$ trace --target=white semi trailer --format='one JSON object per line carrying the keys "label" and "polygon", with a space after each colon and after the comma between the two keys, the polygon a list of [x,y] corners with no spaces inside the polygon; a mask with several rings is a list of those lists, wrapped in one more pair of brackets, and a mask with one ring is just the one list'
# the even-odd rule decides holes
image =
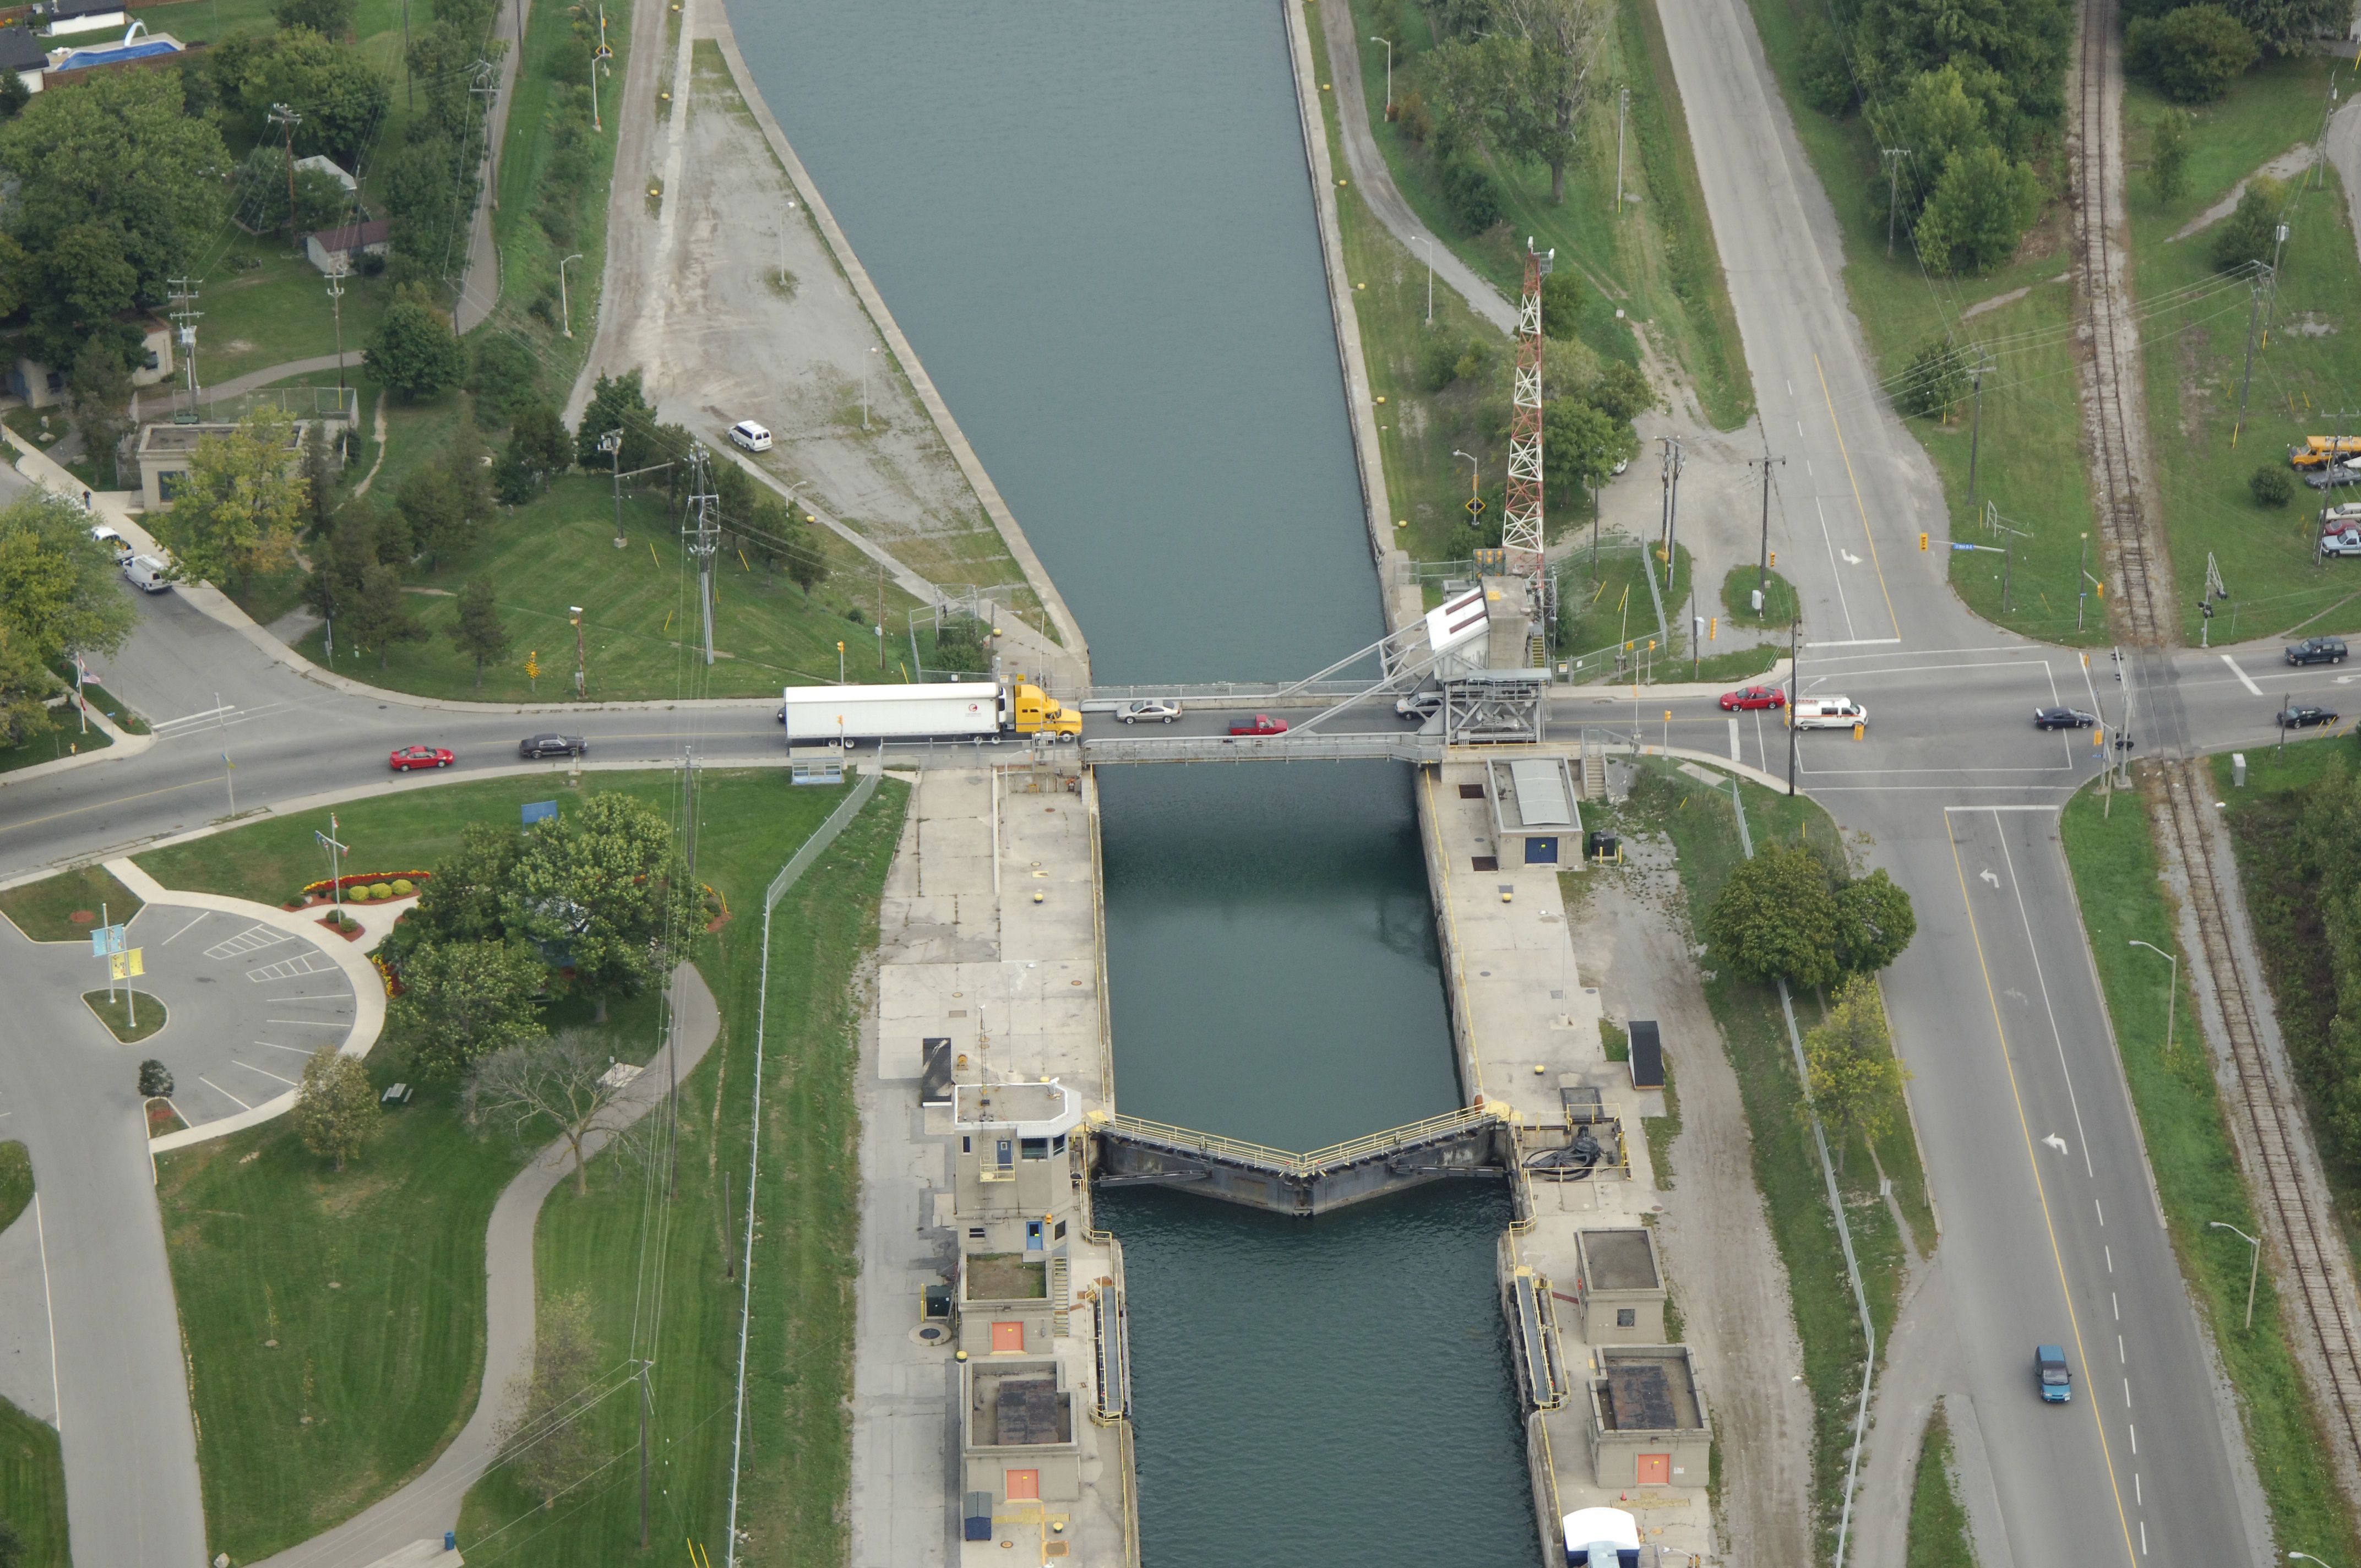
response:
{"label": "white semi trailer", "polygon": [[1046,734],[1060,740],[1074,740],[1082,729],[1082,715],[1048,697],[1038,686],[1022,681],[787,687],[784,689],[782,717],[790,747],[833,741],[884,741]]}

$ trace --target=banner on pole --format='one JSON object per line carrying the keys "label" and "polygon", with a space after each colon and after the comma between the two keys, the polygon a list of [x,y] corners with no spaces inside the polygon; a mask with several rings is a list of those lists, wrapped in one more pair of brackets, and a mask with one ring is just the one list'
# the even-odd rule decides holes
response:
{"label": "banner on pole", "polygon": [[110,970],[112,978],[118,981],[144,975],[144,948],[133,948],[110,955]]}

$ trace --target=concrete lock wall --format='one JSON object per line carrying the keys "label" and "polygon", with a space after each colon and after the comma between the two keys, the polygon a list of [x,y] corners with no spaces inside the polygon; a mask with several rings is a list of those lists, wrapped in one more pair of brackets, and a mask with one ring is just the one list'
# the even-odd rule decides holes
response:
{"label": "concrete lock wall", "polygon": [[973,1356],[985,1357],[1009,1351],[995,1351],[995,1326],[1012,1321],[1021,1326],[1023,1336],[1021,1354],[1049,1354],[1054,1343],[1051,1304],[1040,1299],[1019,1301],[988,1302],[961,1302],[956,1347]]}
{"label": "concrete lock wall", "polygon": [[1501,1177],[1514,1153],[1510,1133],[1498,1124],[1482,1123],[1395,1150],[1321,1167],[1285,1166],[1240,1156],[1216,1146],[1209,1151],[1146,1140],[1114,1127],[1103,1127],[1095,1134],[1097,1179],[1126,1183],[1163,1182],[1210,1198],[1268,1211],[1310,1217],[1448,1177]]}
{"label": "concrete lock wall", "polygon": [[[1710,1438],[1702,1431],[1676,1435],[1593,1431],[1592,1448],[1596,1482],[1601,1487],[1629,1487],[1643,1485],[1703,1486],[1708,1476]],[[1662,1466],[1652,1465],[1650,1478],[1642,1482],[1641,1472],[1642,1458],[1648,1456],[1664,1456]],[[1659,1467],[1664,1472],[1660,1475],[1653,1473]]]}

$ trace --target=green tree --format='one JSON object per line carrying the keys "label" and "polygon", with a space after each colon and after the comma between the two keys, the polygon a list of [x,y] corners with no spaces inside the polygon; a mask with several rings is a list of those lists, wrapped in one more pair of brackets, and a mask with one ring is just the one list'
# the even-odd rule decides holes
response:
{"label": "green tree", "polygon": [[2253,66],[2261,52],[2247,27],[2220,5],[2202,4],[2182,6],[2158,18],[2137,18],[2131,22],[2125,32],[2125,57],[2131,71],[2150,78],[2167,97],[2180,103],[2206,103],[2223,96],[2231,82]]}
{"label": "green tree", "polygon": [[2232,214],[2216,226],[2212,247],[2212,259],[2216,271],[2232,272],[2270,260],[2276,248],[2276,233],[2285,202],[2285,187],[2278,181],[2258,175],[2249,181]]}
{"label": "green tree", "polygon": [[1607,360],[1580,393],[1582,399],[1606,412],[1610,418],[1626,424],[1659,405],[1659,398],[1642,372],[1635,366],[1621,360]]}
{"label": "green tree", "polygon": [[32,312],[38,347],[55,364],[66,361],[90,334],[102,330],[132,306],[139,293],[139,272],[126,252],[126,236],[106,225],[85,221],[59,229],[35,255],[38,283]]}
{"label": "green tree", "polygon": [[625,470],[644,467],[678,455],[667,452],[660,455],[654,450],[656,417],[644,394],[642,371],[636,367],[618,376],[599,376],[577,431],[575,462],[587,470],[607,470],[613,461],[598,444],[607,432],[621,430],[620,467]]}
{"label": "green tree", "polygon": [[1913,74],[1892,106],[1880,116],[1883,146],[1908,148],[1909,154],[1897,177],[1883,164],[1870,188],[1874,206],[1882,211],[1892,203],[1904,225],[1911,224],[1933,190],[1936,179],[1955,154],[1991,145],[1985,104],[1969,92],[1960,69],[1951,64]]}
{"label": "green tree", "polygon": [[2039,210],[2040,182],[2030,165],[2011,159],[1999,147],[1987,144],[1951,155],[1913,231],[1921,259],[1932,269],[1959,275],[1982,272],[2007,259]]}
{"label": "green tree", "polygon": [[475,162],[464,156],[458,138],[432,134],[414,136],[381,157],[373,188],[381,200],[389,221],[395,264],[390,274],[399,280],[420,280],[436,278],[455,256],[465,256],[465,236],[480,183]]}
{"label": "green tree", "polygon": [[333,451],[325,438],[324,422],[313,420],[305,423],[302,445],[302,469],[306,486],[305,537],[314,539],[326,538],[335,515],[338,472]]}
{"label": "green tree", "polygon": [[372,334],[364,351],[365,363],[379,380],[408,402],[431,398],[459,383],[467,370],[467,352],[453,334],[449,317],[417,297],[406,295],[389,307],[377,332]]}
{"label": "green tree", "polygon": [[235,185],[236,216],[246,227],[261,233],[285,226],[297,234],[335,226],[349,212],[353,201],[339,181],[319,169],[295,170],[291,180],[288,156],[280,145],[266,143],[257,146],[238,168]]}
{"label": "green tree", "polygon": [[2268,507],[2284,507],[2292,499],[2295,489],[2293,478],[2285,468],[2274,464],[2266,464],[2257,468],[2249,478],[2250,492],[2258,504]]}
{"label": "green tree", "polygon": [[271,8],[274,18],[281,28],[305,28],[331,39],[342,39],[352,30],[357,0],[274,0]]}
{"label": "green tree", "polygon": [[1627,461],[1638,452],[1638,439],[1631,426],[1587,400],[1559,398],[1545,407],[1543,450],[1545,492],[1559,499],[1553,504],[1563,506],[1576,494],[1585,496],[1612,475],[1616,463]]}
{"label": "green tree", "polygon": [[1764,982],[1784,978],[1793,987],[1808,990],[1832,983],[1841,973],[1839,914],[1826,867],[1805,848],[1771,844],[1732,872],[1707,916],[1704,935],[1726,965],[1744,978]]}
{"label": "green tree", "polygon": [[1570,342],[1577,337],[1579,322],[1586,299],[1585,286],[1577,272],[1569,265],[1555,268],[1543,280],[1543,326],[1547,337]]}
{"label": "green tree", "polygon": [[170,1097],[175,1090],[173,1076],[168,1067],[159,1059],[149,1058],[141,1063],[138,1069],[137,1092],[144,1098]]}
{"label": "green tree", "polygon": [[430,556],[430,569],[438,570],[442,554],[460,552],[471,541],[473,532],[464,499],[449,468],[442,464],[426,464],[413,469],[402,481],[396,492],[395,504],[408,527],[414,549]]}
{"label": "green tree", "polygon": [[1931,417],[1948,420],[1954,409],[1969,396],[1968,359],[1947,334],[1922,345],[1916,352],[1894,392],[1895,408],[1905,417]]}
{"label": "green tree", "polygon": [[2152,190],[2159,203],[2169,204],[2178,201],[2187,192],[2187,163],[2191,149],[2190,134],[2191,120],[2187,113],[2175,107],[2161,111],[2151,125],[2149,175]]}
{"label": "green tree", "polygon": [[1883,869],[1876,869],[1866,877],[1845,882],[1836,889],[1839,961],[1848,972],[1872,973],[1888,967],[1908,945],[1916,932],[1915,912],[1906,891],[1893,882]]}
{"label": "green tree", "polygon": [[[512,414],[508,452],[518,466],[541,483],[564,473],[574,463],[575,444],[556,410],[536,394],[517,404]],[[733,471],[735,465],[723,465],[719,472]]]}
{"label": "green tree", "polygon": [[1889,1131],[1903,1113],[1903,1087],[1909,1075],[1893,1053],[1885,1013],[1875,983],[1863,975],[1847,981],[1819,1027],[1806,1034],[1805,1049],[1810,1103],[1835,1142],[1838,1168],[1841,1171],[1850,1142],[1856,1136],[1872,1145]]}
{"label": "green tree", "polygon": [[2224,8],[2249,31],[2263,54],[2285,57],[2307,52],[2319,39],[2337,38],[2345,32],[2351,13],[2341,0],[2224,0]]}
{"label": "green tree", "polygon": [[306,1060],[291,1115],[305,1148],[318,1157],[329,1159],[337,1172],[362,1151],[377,1131],[380,1113],[378,1096],[361,1060],[342,1055],[335,1046],[323,1046]]}
{"label": "green tree", "polygon": [[527,341],[515,333],[475,334],[473,369],[469,385],[475,395],[478,416],[496,425],[510,425],[518,409],[528,400],[540,400],[538,359]]}
{"label": "green tree", "polygon": [[452,944],[498,942],[506,933],[503,899],[522,844],[517,830],[478,822],[464,828],[458,847],[436,863],[412,910],[396,929],[412,934],[414,940]]}
{"label": "green tree", "polygon": [[420,1074],[457,1079],[477,1060],[497,1051],[540,1036],[538,996],[547,984],[546,967],[528,945],[494,940],[422,941],[402,954],[399,969],[403,992],[388,1004],[388,1033]]}
{"label": "green tree", "polygon": [[90,537],[88,517],[73,502],[38,488],[0,510],[0,624],[20,640],[37,662],[45,663],[71,652],[111,654],[121,648],[137,623],[137,615],[119,591],[111,554]]}
{"label": "green tree", "polygon": [[133,389],[115,334],[94,333],[86,340],[73,360],[67,378],[71,403],[86,448],[94,460],[104,463],[104,477],[115,478],[116,460],[121,443],[130,428],[129,407]]}
{"label": "green tree", "polygon": [[525,840],[506,893],[502,914],[509,931],[538,942],[552,963],[572,966],[577,985],[602,1006],[610,996],[633,994],[668,971],[687,938],[693,893],[664,816],[643,802],[618,794],[594,795],[556,822],[541,824]]}
{"label": "green tree", "polygon": [[188,577],[245,587],[255,573],[272,570],[292,559],[309,489],[299,470],[291,422],[274,409],[260,409],[247,416],[230,434],[201,437],[187,473],[155,531]]}
{"label": "green tree", "polygon": [[7,232],[31,255],[47,256],[66,229],[89,224],[117,236],[117,256],[132,267],[137,298],[161,302],[167,278],[180,273],[219,226],[225,211],[223,178],[231,162],[214,123],[186,114],[180,74],[137,70],[116,73],[93,72],[72,91],[39,93],[15,118],[0,125],[0,164],[19,182],[3,221]]}
{"label": "green tree", "polygon": [[460,651],[474,661],[476,689],[480,690],[483,668],[487,662],[497,663],[505,658],[512,643],[501,620],[490,579],[479,576],[470,581],[456,598],[456,619],[451,633]]}
{"label": "green tree", "polygon": [[379,652],[381,671],[386,667],[391,646],[425,641],[431,634],[413,619],[408,607],[398,570],[392,565],[378,561],[368,565],[346,609],[346,623],[352,646]]}

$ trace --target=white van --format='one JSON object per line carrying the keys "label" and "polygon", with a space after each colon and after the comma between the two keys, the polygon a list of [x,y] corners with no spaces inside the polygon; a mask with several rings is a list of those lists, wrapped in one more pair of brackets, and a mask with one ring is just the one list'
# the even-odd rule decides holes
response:
{"label": "white van", "polygon": [[150,594],[162,593],[170,587],[169,568],[165,563],[156,557],[148,555],[135,555],[124,563],[122,569],[124,576],[136,587]]}
{"label": "white van", "polygon": [[728,433],[732,443],[751,453],[758,453],[769,450],[773,444],[773,435],[766,428],[752,421],[741,421],[730,427]]}
{"label": "white van", "polygon": [[1866,725],[1867,716],[1866,709],[1845,696],[1827,696],[1799,699],[1793,707],[1793,723],[1796,729],[1850,729],[1857,725]]}

